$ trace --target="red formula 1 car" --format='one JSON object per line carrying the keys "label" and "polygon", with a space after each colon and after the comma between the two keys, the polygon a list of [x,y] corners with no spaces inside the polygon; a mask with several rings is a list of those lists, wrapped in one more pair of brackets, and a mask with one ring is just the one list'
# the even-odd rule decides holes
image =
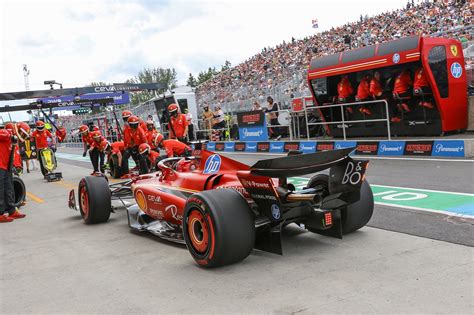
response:
{"label": "red formula 1 car", "polygon": [[[293,222],[312,232],[339,238],[366,225],[372,215],[374,205],[372,191],[364,176],[368,162],[353,160],[349,155],[353,148],[307,154],[296,152],[290,156],[258,161],[251,167],[221,155],[201,149],[197,144],[193,156],[185,158],[168,158],[159,162],[159,172],[139,176],[124,182],[109,185],[104,178],[87,176],[80,181],[78,189],[78,208],[76,203],[74,190],[70,192],[69,207],[79,211],[86,224],[106,222],[117,207],[112,205],[112,200],[120,200],[127,210],[129,228],[138,231],[148,231],[164,239],[185,244],[195,261],[203,267],[214,267],[241,261],[249,255],[253,248],[282,255],[281,230],[285,226]],[[315,173],[329,168],[329,174],[315,174],[303,190],[297,191],[293,185],[287,182],[288,177]],[[136,201],[131,205],[127,205],[126,198]]]}

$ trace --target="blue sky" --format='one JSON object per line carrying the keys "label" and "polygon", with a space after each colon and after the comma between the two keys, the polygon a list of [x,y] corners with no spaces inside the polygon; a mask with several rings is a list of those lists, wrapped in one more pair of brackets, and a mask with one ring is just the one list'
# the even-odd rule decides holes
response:
{"label": "blue sky", "polygon": [[65,1],[54,0],[44,1],[5,0],[0,2],[0,40],[2,44],[0,52],[0,92],[24,90],[22,65],[27,64],[30,71],[30,89],[44,89],[43,81],[52,79],[63,83],[65,87],[83,86],[93,81],[122,82],[134,76],[145,66],[175,67],[178,72],[179,83],[184,84],[189,73],[195,73],[213,66],[219,67],[228,58],[234,65],[250,57],[266,46],[274,46],[292,37],[301,38],[315,33],[311,26],[311,19],[319,18],[320,31],[358,19],[361,14],[374,15],[388,10],[402,8],[407,0],[366,0],[354,1],[348,0],[314,1],[231,1],[227,0],[209,1],[154,1],[150,0],[104,1],[77,0]]}

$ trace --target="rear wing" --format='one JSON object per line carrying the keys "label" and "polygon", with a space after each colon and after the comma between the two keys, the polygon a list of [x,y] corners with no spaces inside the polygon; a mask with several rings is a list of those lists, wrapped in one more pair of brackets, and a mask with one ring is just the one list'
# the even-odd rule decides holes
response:
{"label": "rear wing", "polygon": [[[264,208],[268,208],[275,204],[279,206],[283,203],[293,200],[310,200],[317,197],[318,194],[312,189],[307,189],[300,193],[295,191],[293,187],[287,183],[287,178],[291,176],[299,176],[319,172],[329,168],[329,195],[322,200],[322,204],[328,208],[338,208],[358,200],[360,188],[365,177],[365,172],[368,165],[368,161],[353,160],[349,155],[356,148],[347,148],[345,149],[305,154],[293,155],[285,157],[259,161],[249,168],[251,169],[246,172],[237,172],[239,179],[244,187],[258,204]],[[274,183],[273,178],[279,178],[279,183],[278,188]],[[302,197],[301,193],[307,194]]]}
{"label": "rear wing", "polygon": [[250,169],[252,174],[277,178],[283,178],[291,176],[297,176],[309,174],[321,171],[330,167],[347,159],[350,159],[349,154],[356,149],[354,148],[346,148],[337,150],[295,155],[265,160],[261,160],[254,164]]}

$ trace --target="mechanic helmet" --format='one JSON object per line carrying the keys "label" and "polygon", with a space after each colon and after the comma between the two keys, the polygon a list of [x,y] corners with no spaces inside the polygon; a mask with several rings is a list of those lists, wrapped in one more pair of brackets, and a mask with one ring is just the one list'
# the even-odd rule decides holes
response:
{"label": "mechanic helmet", "polygon": [[79,134],[84,134],[89,132],[89,127],[86,125],[81,125],[79,128]]}
{"label": "mechanic helmet", "polygon": [[134,129],[137,129],[139,125],[140,121],[140,119],[136,116],[133,115],[129,117],[127,121],[130,127]]}
{"label": "mechanic helmet", "polygon": [[15,124],[13,122],[9,122],[5,124],[4,128],[13,132],[15,131]]}
{"label": "mechanic helmet", "polygon": [[105,140],[100,143],[100,151],[105,152],[109,152],[107,151],[111,150],[111,146],[109,141]]}
{"label": "mechanic helmet", "polygon": [[152,131],[154,128],[155,127],[154,124],[153,120],[147,120],[146,124],[147,126],[147,130]]}
{"label": "mechanic helmet", "polygon": [[39,120],[35,123],[35,125],[37,130],[39,131],[43,131],[45,127],[45,123],[43,121]]}
{"label": "mechanic helmet", "polygon": [[143,143],[139,145],[138,151],[140,155],[148,154],[149,153],[151,149],[150,145],[146,143]]}
{"label": "mechanic helmet", "polygon": [[21,142],[24,142],[29,136],[30,138],[30,128],[28,124],[23,122],[19,122],[14,125],[15,132]]}
{"label": "mechanic helmet", "polygon": [[128,118],[132,116],[132,113],[130,111],[126,110],[122,112],[122,118],[124,122],[127,122]]}
{"label": "mechanic helmet", "polygon": [[100,140],[100,139],[102,135],[100,131],[92,131],[91,134],[92,138],[96,141]]}
{"label": "mechanic helmet", "polygon": [[178,105],[174,103],[168,106],[168,112],[169,112],[171,116],[177,116],[178,114]]}
{"label": "mechanic helmet", "polygon": [[157,133],[153,140],[153,144],[158,147],[159,146],[160,146],[163,140],[163,135],[161,133]]}

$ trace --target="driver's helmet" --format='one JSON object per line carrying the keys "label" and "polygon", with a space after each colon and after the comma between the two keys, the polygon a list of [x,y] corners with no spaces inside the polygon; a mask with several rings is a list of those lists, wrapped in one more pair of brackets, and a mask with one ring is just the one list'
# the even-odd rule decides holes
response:
{"label": "driver's helmet", "polygon": [[111,150],[111,146],[109,141],[105,140],[100,143],[100,151],[105,152],[109,152],[107,151]]}
{"label": "driver's helmet", "polygon": [[139,145],[138,151],[140,155],[148,154],[149,153],[151,149],[150,145],[146,143],[143,143]]}
{"label": "driver's helmet", "polygon": [[163,135],[161,133],[157,133],[153,140],[153,145],[157,147],[160,146],[160,145],[163,140]]}
{"label": "driver's helmet", "polygon": [[139,125],[140,121],[140,120],[137,116],[133,116],[133,115],[129,117],[127,121],[129,125],[132,129],[137,129]]}
{"label": "driver's helmet", "polygon": [[86,125],[81,125],[79,128],[79,134],[81,134],[81,135],[89,132],[89,127]]}
{"label": "driver's helmet", "polygon": [[128,118],[132,116],[132,115],[131,111],[126,110],[122,112],[122,118],[124,122],[127,122]]}
{"label": "driver's helmet", "polygon": [[176,166],[176,171],[181,172],[188,172],[195,169],[195,165],[193,164],[191,160],[187,160],[184,158],[183,158],[177,162],[175,168]]}
{"label": "driver's helmet", "polygon": [[36,129],[39,131],[43,131],[45,127],[45,123],[44,122],[39,120],[39,122],[38,120],[35,124]]}

